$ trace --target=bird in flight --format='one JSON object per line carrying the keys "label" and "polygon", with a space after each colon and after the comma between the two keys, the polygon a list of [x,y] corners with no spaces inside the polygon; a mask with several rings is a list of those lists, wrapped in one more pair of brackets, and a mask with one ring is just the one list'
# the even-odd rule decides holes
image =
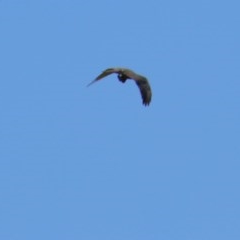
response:
{"label": "bird in flight", "polygon": [[86,86],[89,86],[99,80],[113,73],[119,74],[118,75],[118,79],[123,83],[124,83],[129,79],[134,80],[138,87],[140,91],[142,99],[142,103],[146,106],[150,104],[152,95],[151,88],[147,79],[147,78],[136,73],[131,70],[126,68],[117,67],[115,68],[109,68],[105,70]]}

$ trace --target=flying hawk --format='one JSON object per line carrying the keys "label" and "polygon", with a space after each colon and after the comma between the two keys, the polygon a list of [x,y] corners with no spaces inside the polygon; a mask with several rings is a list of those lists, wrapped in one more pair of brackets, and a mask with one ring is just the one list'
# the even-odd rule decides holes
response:
{"label": "flying hawk", "polygon": [[116,67],[117,68],[109,68],[104,71],[98,76],[90,83],[86,86],[88,86],[101,79],[113,73],[119,74],[118,75],[118,79],[123,83],[125,83],[127,79],[131,79],[134,80],[138,87],[140,91],[142,98],[142,103],[146,106],[150,104],[152,95],[151,88],[148,81],[145,77],[138,74],[129,69],[124,68],[120,68]]}

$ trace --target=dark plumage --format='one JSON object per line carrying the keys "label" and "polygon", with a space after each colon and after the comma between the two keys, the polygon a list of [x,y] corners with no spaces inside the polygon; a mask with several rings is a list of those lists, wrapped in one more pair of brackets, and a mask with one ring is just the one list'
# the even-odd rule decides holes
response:
{"label": "dark plumage", "polygon": [[88,86],[101,79],[113,73],[119,74],[118,75],[118,79],[123,83],[125,83],[126,80],[130,79],[134,80],[139,88],[142,97],[142,101],[144,105],[148,105],[150,104],[152,95],[151,88],[148,81],[145,77],[138,74],[129,69],[123,68],[109,68],[104,71],[98,76],[92,82],[88,84]]}

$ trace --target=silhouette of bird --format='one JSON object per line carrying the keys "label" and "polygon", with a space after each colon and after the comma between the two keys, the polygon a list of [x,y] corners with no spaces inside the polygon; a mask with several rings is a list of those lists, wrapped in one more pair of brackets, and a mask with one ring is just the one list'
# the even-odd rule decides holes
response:
{"label": "silhouette of bird", "polygon": [[91,82],[86,86],[88,86],[109,75],[113,73],[119,74],[118,75],[118,79],[123,83],[124,83],[129,79],[134,80],[138,87],[140,91],[142,98],[142,103],[146,106],[150,104],[152,96],[151,88],[147,79],[147,78],[136,73],[131,70],[126,68],[117,67],[115,68],[109,68],[105,70]]}

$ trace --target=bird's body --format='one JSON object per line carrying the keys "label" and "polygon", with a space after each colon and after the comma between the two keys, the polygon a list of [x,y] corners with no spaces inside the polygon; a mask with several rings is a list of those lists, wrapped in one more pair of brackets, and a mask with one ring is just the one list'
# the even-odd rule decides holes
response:
{"label": "bird's body", "polygon": [[136,73],[129,69],[125,68],[121,68],[117,67],[118,68],[109,68],[104,71],[91,82],[88,86],[101,79],[113,73],[119,74],[118,75],[118,80],[125,84],[126,80],[130,79],[134,80],[139,88],[142,97],[142,101],[144,105],[148,105],[150,104],[152,95],[151,88],[148,82],[147,78]]}

